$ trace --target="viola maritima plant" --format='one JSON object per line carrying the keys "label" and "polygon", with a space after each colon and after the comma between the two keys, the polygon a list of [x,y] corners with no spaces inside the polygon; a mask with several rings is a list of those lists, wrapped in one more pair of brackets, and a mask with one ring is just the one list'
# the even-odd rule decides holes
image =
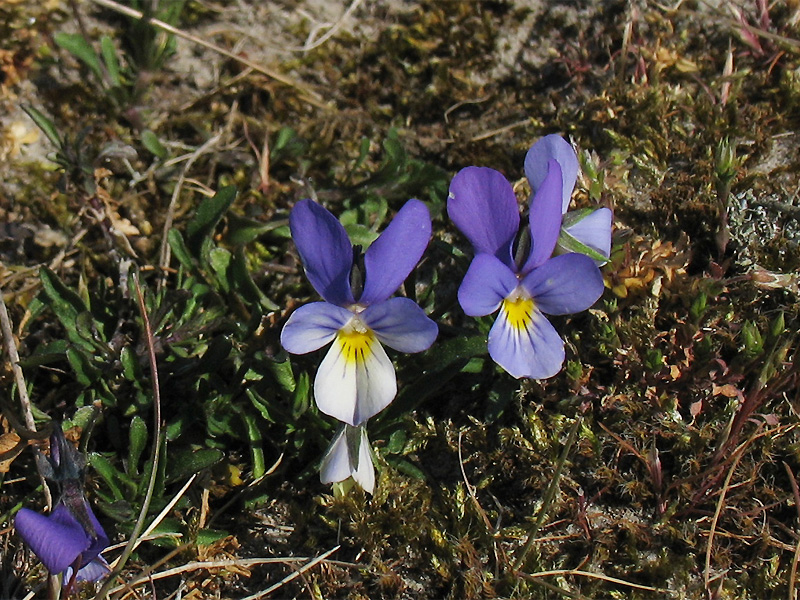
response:
{"label": "viola maritima plant", "polygon": [[[431,224],[428,209],[422,201],[410,200],[404,205],[384,232],[371,244],[362,257],[352,245],[343,226],[331,213],[314,201],[306,199],[299,202],[290,214],[290,229],[309,281],[325,301],[308,304],[299,308],[290,316],[281,333],[281,344],[289,353],[304,354],[333,343],[316,372],[314,394],[319,410],[355,429],[386,407],[395,397],[397,390],[395,370],[382,345],[407,353],[421,352],[430,347],[438,333],[438,327],[412,299],[392,296],[419,261],[431,237]],[[339,434],[327,452],[322,471],[322,481],[340,481],[352,475],[366,490],[373,485],[372,463],[360,459],[369,455],[366,433],[362,427],[361,433],[348,435]],[[341,446],[343,439],[358,441],[354,448]]]}
{"label": "viola maritima plant", "polygon": [[[461,170],[452,180],[448,201],[448,215],[474,246],[475,256],[458,291],[458,300],[468,316],[484,316],[500,310],[500,315],[489,332],[488,347],[491,358],[512,376],[541,379],[550,377],[560,372],[565,356],[563,341],[545,315],[562,315],[580,312],[592,306],[602,293],[604,286],[601,274],[595,261],[585,254],[572,252],[553,256],[561,232],[565,190],[561,164],[558,158],[548,158],[544,177],[535,181],[535,193],[531,201],[528,228],[520,232],[520,218],[517,200],[511,185],[501,173],[489,168],[471,166]],[[538,177],[542,170],[538,163],[541,154],[537,149],[531,162]],[[587,246],[600,241],[601,251],[606,248],[599,236],[589,236]],[[569,173],[570,191],[575,178],[574,173]]]}

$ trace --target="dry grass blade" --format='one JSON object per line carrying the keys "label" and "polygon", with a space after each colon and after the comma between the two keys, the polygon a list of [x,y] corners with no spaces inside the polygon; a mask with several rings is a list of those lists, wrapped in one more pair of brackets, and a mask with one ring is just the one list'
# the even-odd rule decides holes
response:
{"label": "dry grass blade", "polygon": [[732,463],[724,481],[717,504],[709,532],[705,558],[704,579],[706,590],[711,594],[710,586],[711,580],[710,572],[711,568],[711,557],[715,532],[716,527],[722,510],[727,492],[730,487],[731,480],[741,459],[744,455],[744,451],[750,442],[746,442],[736,450],[735,457]]}
{"label": "dry grass blade", "polygon": [[575,576],[596,579],[631,588],[651,592],[656,592],[675,596],[676,593],[666,589],[638,584],[613,577],[601,574],[586,571],[574,570],[553,570],[549,571],[543,571],[531,574],[523,573],[518,574],[525,579],[533,580],[544,577],[557,576]]}
{"label": "dry grass blade", "polygon": [[324,561],[341,547],[337,545],[333,548],[307,563],[302,567],[289,575],[277,583],[263,591],[247,597],[242,600],[258,600],[265,597],[284,586],[287,583],[302,575],[309,570],[318,564]]}
{"label": "dry grass blade", "polygon": [[[260,73],[283,84],[301,91],[300,98],[308,103],[320,108],[328,108],[319,95],[308,87],[288,77],[231,52],[221,47],[179,29],[167,23],[154,18],[149,18],[148,23],[180,38],[190,41],[247,66]],[[138,11],[120,4],[111,0],[93,0],[96,4],[133,18],[144,19],[144,14]]]}

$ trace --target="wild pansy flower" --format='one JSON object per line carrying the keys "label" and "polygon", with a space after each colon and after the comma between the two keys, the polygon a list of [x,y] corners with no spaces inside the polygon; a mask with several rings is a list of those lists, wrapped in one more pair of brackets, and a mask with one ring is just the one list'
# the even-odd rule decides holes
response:
{"label": "wild pansy flower", "polygon": [[524,231],[516,244],[520,221],[517,199],[510,184],[502,174],[490,168],[470,167],[461,170],[451,181],[447,207],[450,218],[471,242],[476,254],[458,290],[459,302],[467,316],[485,316],[500,309],[500,315],[489,332],[488,347],[492,359],[514,377],[545,378],[555,375],[561,368],[565,355],[563,342],[544,314],[559,315],[575,313],[589,308],[603,293],[603,281],[597,265],[585,254],[570,253],[552,257],[561,227],[562,203],[562,175],[559,161],[550,159],[546,173],[530,203],[529,235]]}
{"label": "wild pansy flower", "polygon": [[66,440],[59,425],[55,424],[50,440],[50,457],[37,456],[41,473],[59,486],[60,497],[51,513],[46,516],[25,508],[20,509],[15,518],[15,527],[18,533],[51,573],[56,574],[67,571],[64,578],[71,582],[74,570],[78,569],[75,579],[95,581],[109,572],[109,566],[100,554],[109,544],[109,539],[91,509],[83,494],[84,457]]}
{"label": "wild pansy flower", "polygon": [[588,255],[599,265],[606,263],[610,255],[612,223],[612,211],[607,208],[592,209],[590,208],[567,212],[577,177],[579,166],[576,154],[571,145],[559,135],[552,134],[539,139],[527,152],[524,163],[525,173],[534,192],[538,190],[547,177],[550,159],[558,162],[562,175],[561,205],[562,225],[557,247],[560,252],[578,252]]}
{"label": "wild pansy flower", "polygon": [[[354,250],[344,228],[332,214],[316,202],[306,199],[297,203],[290,214],[290,229],[309,281],[325,301],[304,305],[292,313],[281,333],[281,343],[289,353],[304,354],[334,342],[317,370],[314,387],[316,403],[322,412],[354,427],[381,411],[395,398],[397,387],[395,370],[381,343],[401,352],[420,352],[430,347],[438,334],[438,326],[412,300],[402,297],[390,297],[406,278],[422,256],[431,236],[430,216],[425,204],[418,200],[408,200],[385,230],[369,247],[363,255],[363,272],[354,266]],[[363,291],[351,288],[351,275],[363,276]]]}
{"label": "wild pansy flower", "polygon": [[354,427],[342,423],[323,457],[320,469],[320,479],[322,483],[335,483],[344,481],[351,477],[363,489],[371,494],[374,492],[375,476],[368,437],[365,424]]}

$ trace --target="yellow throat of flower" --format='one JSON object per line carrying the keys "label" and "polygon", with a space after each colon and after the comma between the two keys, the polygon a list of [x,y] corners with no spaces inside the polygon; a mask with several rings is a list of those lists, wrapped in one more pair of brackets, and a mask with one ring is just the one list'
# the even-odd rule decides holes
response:
{"label": "yellow throat of flower", "polygon": [[340,330],[337,336],[337,340],[341,347],[342,354],[348,363],[364,362],[366,358],[372,353],[372,346],[375,342],[375,335],[372,330],[365,326],[357,326],[361,323],[355,326],[347,326]]}
{"label": "yellow throat of flower", "polygon": [[514,330],[521,331],[526,330],[533,319],[534,303],[532,299],[522,296],[517,296],[513,295],[503,300],[502,309],[506,316],[507,322]]}

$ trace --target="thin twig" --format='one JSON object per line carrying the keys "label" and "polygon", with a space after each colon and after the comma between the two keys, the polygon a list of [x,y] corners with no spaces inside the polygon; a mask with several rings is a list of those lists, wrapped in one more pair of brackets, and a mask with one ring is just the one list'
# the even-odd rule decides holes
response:
{"label": "thin twig", "polygon": [[[20,404],[27,428],[32,432],[37,432],[36,423],[33,416],[32,407],[23,372],[19,364],[20,359],[14,339],[13,328],[1,290],[0,292],[0,327],[17,388]],[[49,487],[43,474],[39,470],[39,476],[41,481],[46,503],[48,510],[52,509],[53,503]],[[37,460],[37,470],[39,464]]]}
{"label": "thin twig", "polygon": [[109,9],[133,18],[144,19],[149,24],[181,38],[197,44],[247,66],[260,73],[277,81],[300,91],[300,98],[308,103],[320,108],[328,108],[319,95],[307,86],[275,71],[271,70],[248,59],[237,55],[217,45],[179,29],[167,23],[152,17],[147,17],[141,12],[118,3],[113,0],[92,0],[97,4]]}

